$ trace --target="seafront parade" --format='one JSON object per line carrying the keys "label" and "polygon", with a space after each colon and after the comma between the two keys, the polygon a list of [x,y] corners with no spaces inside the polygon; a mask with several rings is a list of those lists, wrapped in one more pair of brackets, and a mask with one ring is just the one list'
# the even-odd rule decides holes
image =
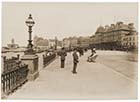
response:
{"label": "seafront parade", "polygon": [[[37,34],[37,28],[40,23],[38,19],[43,16],[38,17],[37,14],[28,14],[23,24],[27,30],[25,35],[26,41],[22,39],[23,36],[17,38],[16,36],[12,36],[5,45],[2,45],[1,56],[1,98],[4,99],[62,99],[96,99],[94,100],[103,99],[137,99],[138,65],[138,33],[135,22],[126,22],[125,20],[119,21],[121,20],[111,21],[114,23],[108,23],[104,25],[100,23],[93,29],[96,29],[95,32],[84,34],[80,33],[76,33],[75,35],[68,34],[60,39],[59,34],[52,35],[46,32],[46,35],[52,37],[45,37],[40,34]],[[24,42],[27,44],[20,44],[19,39]],[[39,18],[36,20],[34,19]]]}

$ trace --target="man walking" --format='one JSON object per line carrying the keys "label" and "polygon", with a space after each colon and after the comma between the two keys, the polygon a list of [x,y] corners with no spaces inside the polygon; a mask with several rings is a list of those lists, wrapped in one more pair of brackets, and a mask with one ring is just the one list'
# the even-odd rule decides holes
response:
{"label": "man walking", "polygon": [[77,64],[79,61],[78,62],[78,57],[77,50],[75,48],[73,55],[73,72],[72,70],[73,74],[74,74],[78,73],[76,72]]}
{"label": "man walking", "polygon": [[67,55],[66,51],[65,51],[63,47],[60,53],[61,61],[61,68],[64,68],[65,64],[65,58]]}

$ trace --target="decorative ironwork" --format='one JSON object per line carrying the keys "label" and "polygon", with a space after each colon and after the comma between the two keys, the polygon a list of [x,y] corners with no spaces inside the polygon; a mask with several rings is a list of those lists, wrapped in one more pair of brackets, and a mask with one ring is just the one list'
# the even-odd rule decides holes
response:
{"label": "decorative ironwork", "polygon": [[43,63],[44,67],[45,67],[56,58],[56,54],[54,52],[53,54],[47,55],[43,55]]}
{"label": "decorative ironwork", "polygon": [[3,69],[1,77],[1,81],[2,85],[1,83],[2,87],[1,85],[2,93],[2,98],[3,98],[9,94],[15,91],[18,87],[22,86],[25,82],[27,82],[28,69],[28,65],[27,65],[23,63],[19,60],[19,54],[17,57],[13,57],[10,59],[6,59],[6,57],[3,57]]}
{"label": "decorative ironwork", "polygon": [[35,51],[33,50],[32,37],[32,27],[34,26],[35,22],[34,22],[31,14],[29,14],[29,16],[27,20],[25,22],[28,27],[29,37],[28,44],[27,51],[25,51],[26,56],[27,54],[32,55],[30,54],[35,54]]}

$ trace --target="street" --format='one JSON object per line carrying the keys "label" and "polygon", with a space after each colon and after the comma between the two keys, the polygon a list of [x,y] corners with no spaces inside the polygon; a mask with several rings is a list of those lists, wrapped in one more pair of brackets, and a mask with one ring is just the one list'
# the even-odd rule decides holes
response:
{"label": "street", "polygon": [[137,62],[133,62],[126,59],[128,54],[128,53],[124,52],[114,51],[97,51],[98,56],[100,57],[97,57],[96,63],[90,63],[86,61],[88,56],[90,55],[90,51],[89,51],[84,54],[84,56],[79,57],[79,62],[77,68],[77,74],[72,74],[73,63],[72,58],[72,53],[68,53],[66,59],[65,68],[60,68],[60,61],[59,57],[46,67],[44,68],[39,68],[40,71],[39,76],[35,81],[32,81],[28,82],[15,92],[13,94],[9,95],[8,99],[121,99],[119,100],[128,99],[137,99],[137,71],[138,65],[137,67]]}

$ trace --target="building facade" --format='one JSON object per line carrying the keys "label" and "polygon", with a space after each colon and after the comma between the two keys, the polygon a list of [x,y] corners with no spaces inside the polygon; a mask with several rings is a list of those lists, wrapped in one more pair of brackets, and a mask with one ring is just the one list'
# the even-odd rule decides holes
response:
{"label": "building facade", "polygon": [[88,47],[90,44],[90,39],[92,38],[88,37],[79,37],[78,40],[78,45],[81,47]]}
{"label": "building facade", "polygon": [[33,40],[34,44],[34,48],[38,51],[47,50],[49,47],[49,41],[48,40],[41,37],[35,36]]}
{"label": "building facade", "polygon": [[70,43],[70,47],[77,47],[78,45],[78,38],[76,37],[69,37]]}
{"label": "building facade", "polygon": [[70,46],[70,40],[68,38],[64,38],[62,41],[62,47],[67,48]]}
{"label": "building facade", "polygon": [[135,48],[133,49],[138,49],[138,34],[136,33],[134,34],[130,34],[126,35],[123,39],[122,44],[125,48],[131,49]]}
{"label": "building facade", "polygon": [[66,48],[75,47],[79,46],[78,45],[78,38],[76,37],[71,37],[67,38],[64,38],[62,41],[62,46]]}
{"label": "building facade", "polygon": [[42,46],[48,46],[49,45],[49,41],[48,40],[41,37],[35,36],[33,40],[34,44],[34,46],[39,46],[37,47]]}
{"label": "building facade", "polygon": [[56,42],[55,39],[49,39],[49,48],[54,48],[56,46]]}
{"label": "building facade", "polygon": [[[117,22],[116,24],[106,25],[105,27],[101,26],[98,27],[95,33],[94,41],[93,41],[92,45],[96,46],[97,49],[103,49],[108,50],[106,49],[113,50],[124,50],[125,48],[124,43],[125,43],[124,39],[126,38],[124,37],[130,37],[130,36],[127,35],[131,35],[131,37],[134,36],[138,36],[139,35],[135,33],[137,33],[134,27],[134,24],[133,23],[125,24],[122,22]],[[137,42],[137,39],[135,39],[136,41],[134,42]]]}

